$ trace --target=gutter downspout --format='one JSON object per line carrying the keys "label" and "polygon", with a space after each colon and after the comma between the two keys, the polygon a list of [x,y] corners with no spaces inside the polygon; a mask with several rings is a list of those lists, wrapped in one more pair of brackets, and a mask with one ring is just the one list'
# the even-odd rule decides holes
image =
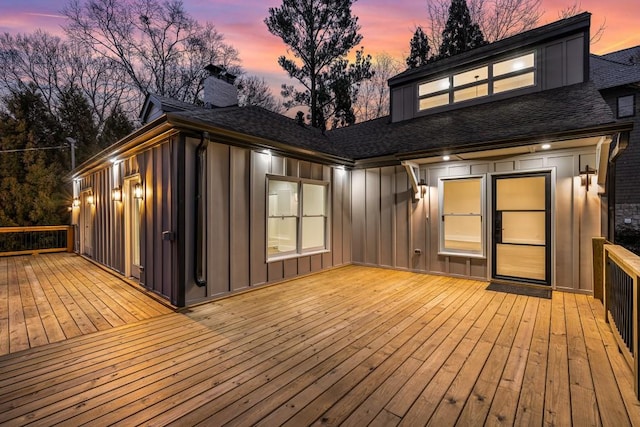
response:
{"label": "gutter downspout", "polygon": [[206,158],[206,153],[209,141],[209,132],[202,132],[201,141],[196,150],[196,171],[195,194],[195,234],[194,238],[195,246],[194,279],[197,286],[202,287],[207,285],[206,276],[206,258],[207,254],[206,247],[207,240],[206,239],[206,182],[207,177]]}

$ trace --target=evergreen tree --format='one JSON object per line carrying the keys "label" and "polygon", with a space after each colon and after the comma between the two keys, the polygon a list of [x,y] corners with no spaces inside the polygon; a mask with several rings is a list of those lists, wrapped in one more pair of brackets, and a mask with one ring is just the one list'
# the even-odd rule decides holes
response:
{"label": "evergreen tree", "polygon": [[131,133],[135,129],[133,124],[119,106],[116,106],[112,111],[105,121],[102,131],[98,139],[99,148],[104,149]]}
{"label": "evergreen tree", "polygon": [[421,27],[417,27],[410,42],[410,53],[406,60],[407,68],[417,68],[427,63],[429,58],[430,47],[428,43],[428,40]]}
{"label": "evergreen tree", "polygon": [[6,111],[0,112],[0,175],[0,226],[58,225],[68,223],[67,207],[70,201],[65,191],[62,177],[70,171],[66,161],[68,150],[60,148],[63,134],[62,130],[57,121],[50,113],[42,97],[36,93],[37,89],[31,85],[5,99]]}
{"label": "evergreen tree", "polygon": [[449,57],[475,48],[486,44],[483,34],[478,24],[472,21],[466,0],[452,0],[449,10],[449,15],[444,29],[442,33],[442,42],[439,52],[438,59]]}
{"label": "evergreen tree", "polygon": [[282,39],[301,64],[284,56],[279,57],[278,63],[291,77],[297,79],[305,89],[301,91],[289,85],[283,85],[282,95],[287,101],[283,104],[287,109],[299,105],[309,106],[312,127],[324,128],[328,120],[335,118],[333,124],[352,123],[355,119],[352,107],[352,103],[356,96],[358,83],[372,76],[370,55],[365,56],[362,49],[357,52],[355,62],[347,66],[346,56],[362,39],[356,17],[351,14],[351,7],[355,0],[283,0],[280,8],[269,8],[269,15],[265,20],[268,30]]}
{"label": "evergreen tree", "polygon": [[58,115],[59,120],[66,137],[72,138],[76,140],[76,166],[96,153],[99,149],[97,141],[97,128],[92,113],[91,109],[86,99],[77,87],[73,85],[64,90],[61,94]]}

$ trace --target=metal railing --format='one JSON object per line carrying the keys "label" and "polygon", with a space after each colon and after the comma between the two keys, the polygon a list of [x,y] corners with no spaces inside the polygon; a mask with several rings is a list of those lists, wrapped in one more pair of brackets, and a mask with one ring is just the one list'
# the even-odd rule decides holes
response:
{"label": "metal railing", "polygon": [[640,361],[638,337],[639,333],[639,296],[638,287],[640,280],[640,257],[621,246],[608,244],[604,246],[604,295],[605,319],[610,325],[619,348],[633,371],[634,377],[634,387],[636,396],[640,398]]}
{"label": "metal railing", "polygon": [[0,227],[0,256],[56,252],[73,252],[74,238],[74,230],[73,226],[35,226],[31,227]]}

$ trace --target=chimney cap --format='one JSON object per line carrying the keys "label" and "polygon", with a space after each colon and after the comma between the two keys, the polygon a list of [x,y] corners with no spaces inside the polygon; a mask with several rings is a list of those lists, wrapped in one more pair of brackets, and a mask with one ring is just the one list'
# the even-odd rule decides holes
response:
{"label": "chimney cap", "polygon": [[226,71],[223,67],[211,64],[210,64],[203,68],[209,72],[210,76],[214,76],[231,84],[234,84],[235,80],[238,77]]}

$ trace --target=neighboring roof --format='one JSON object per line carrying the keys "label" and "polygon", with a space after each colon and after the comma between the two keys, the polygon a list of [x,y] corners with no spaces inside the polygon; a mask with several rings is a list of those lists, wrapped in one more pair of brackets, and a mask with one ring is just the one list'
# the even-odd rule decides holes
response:
{"label": "neighboring roof", "polygon": [[521,49],[558,37],[589,30],[591,13],[585,12],[569,18],[559,20],[543,26],[464,52],[451,57],[438,60],[413,69],[409,69],[389,79],[389,86],[394,86],[406,83],[425,76],[431,75],[467,64],[483,60],[516,48]]}
{"label": "neighboring roof", "polygon": [[506,99],[486,104],[472,106],[393,123],[386,117],[356,125],[331,131],[329,137],[344,155],[356,160],[394,155],[401,157],[443,153],[447,150],[454,152],[472,151],[530,144],[532,140],[566,137],[588,132],[599,127],[615,124],[611,110],[592,83],[583,83]]}
{"label": "neighboring roof", "polygon": [[631,84],[640,84],[640,46],[633,47],[603,55],[591,55],[590,60],[590,70],[591,78],[598,89],[604,89]]}

